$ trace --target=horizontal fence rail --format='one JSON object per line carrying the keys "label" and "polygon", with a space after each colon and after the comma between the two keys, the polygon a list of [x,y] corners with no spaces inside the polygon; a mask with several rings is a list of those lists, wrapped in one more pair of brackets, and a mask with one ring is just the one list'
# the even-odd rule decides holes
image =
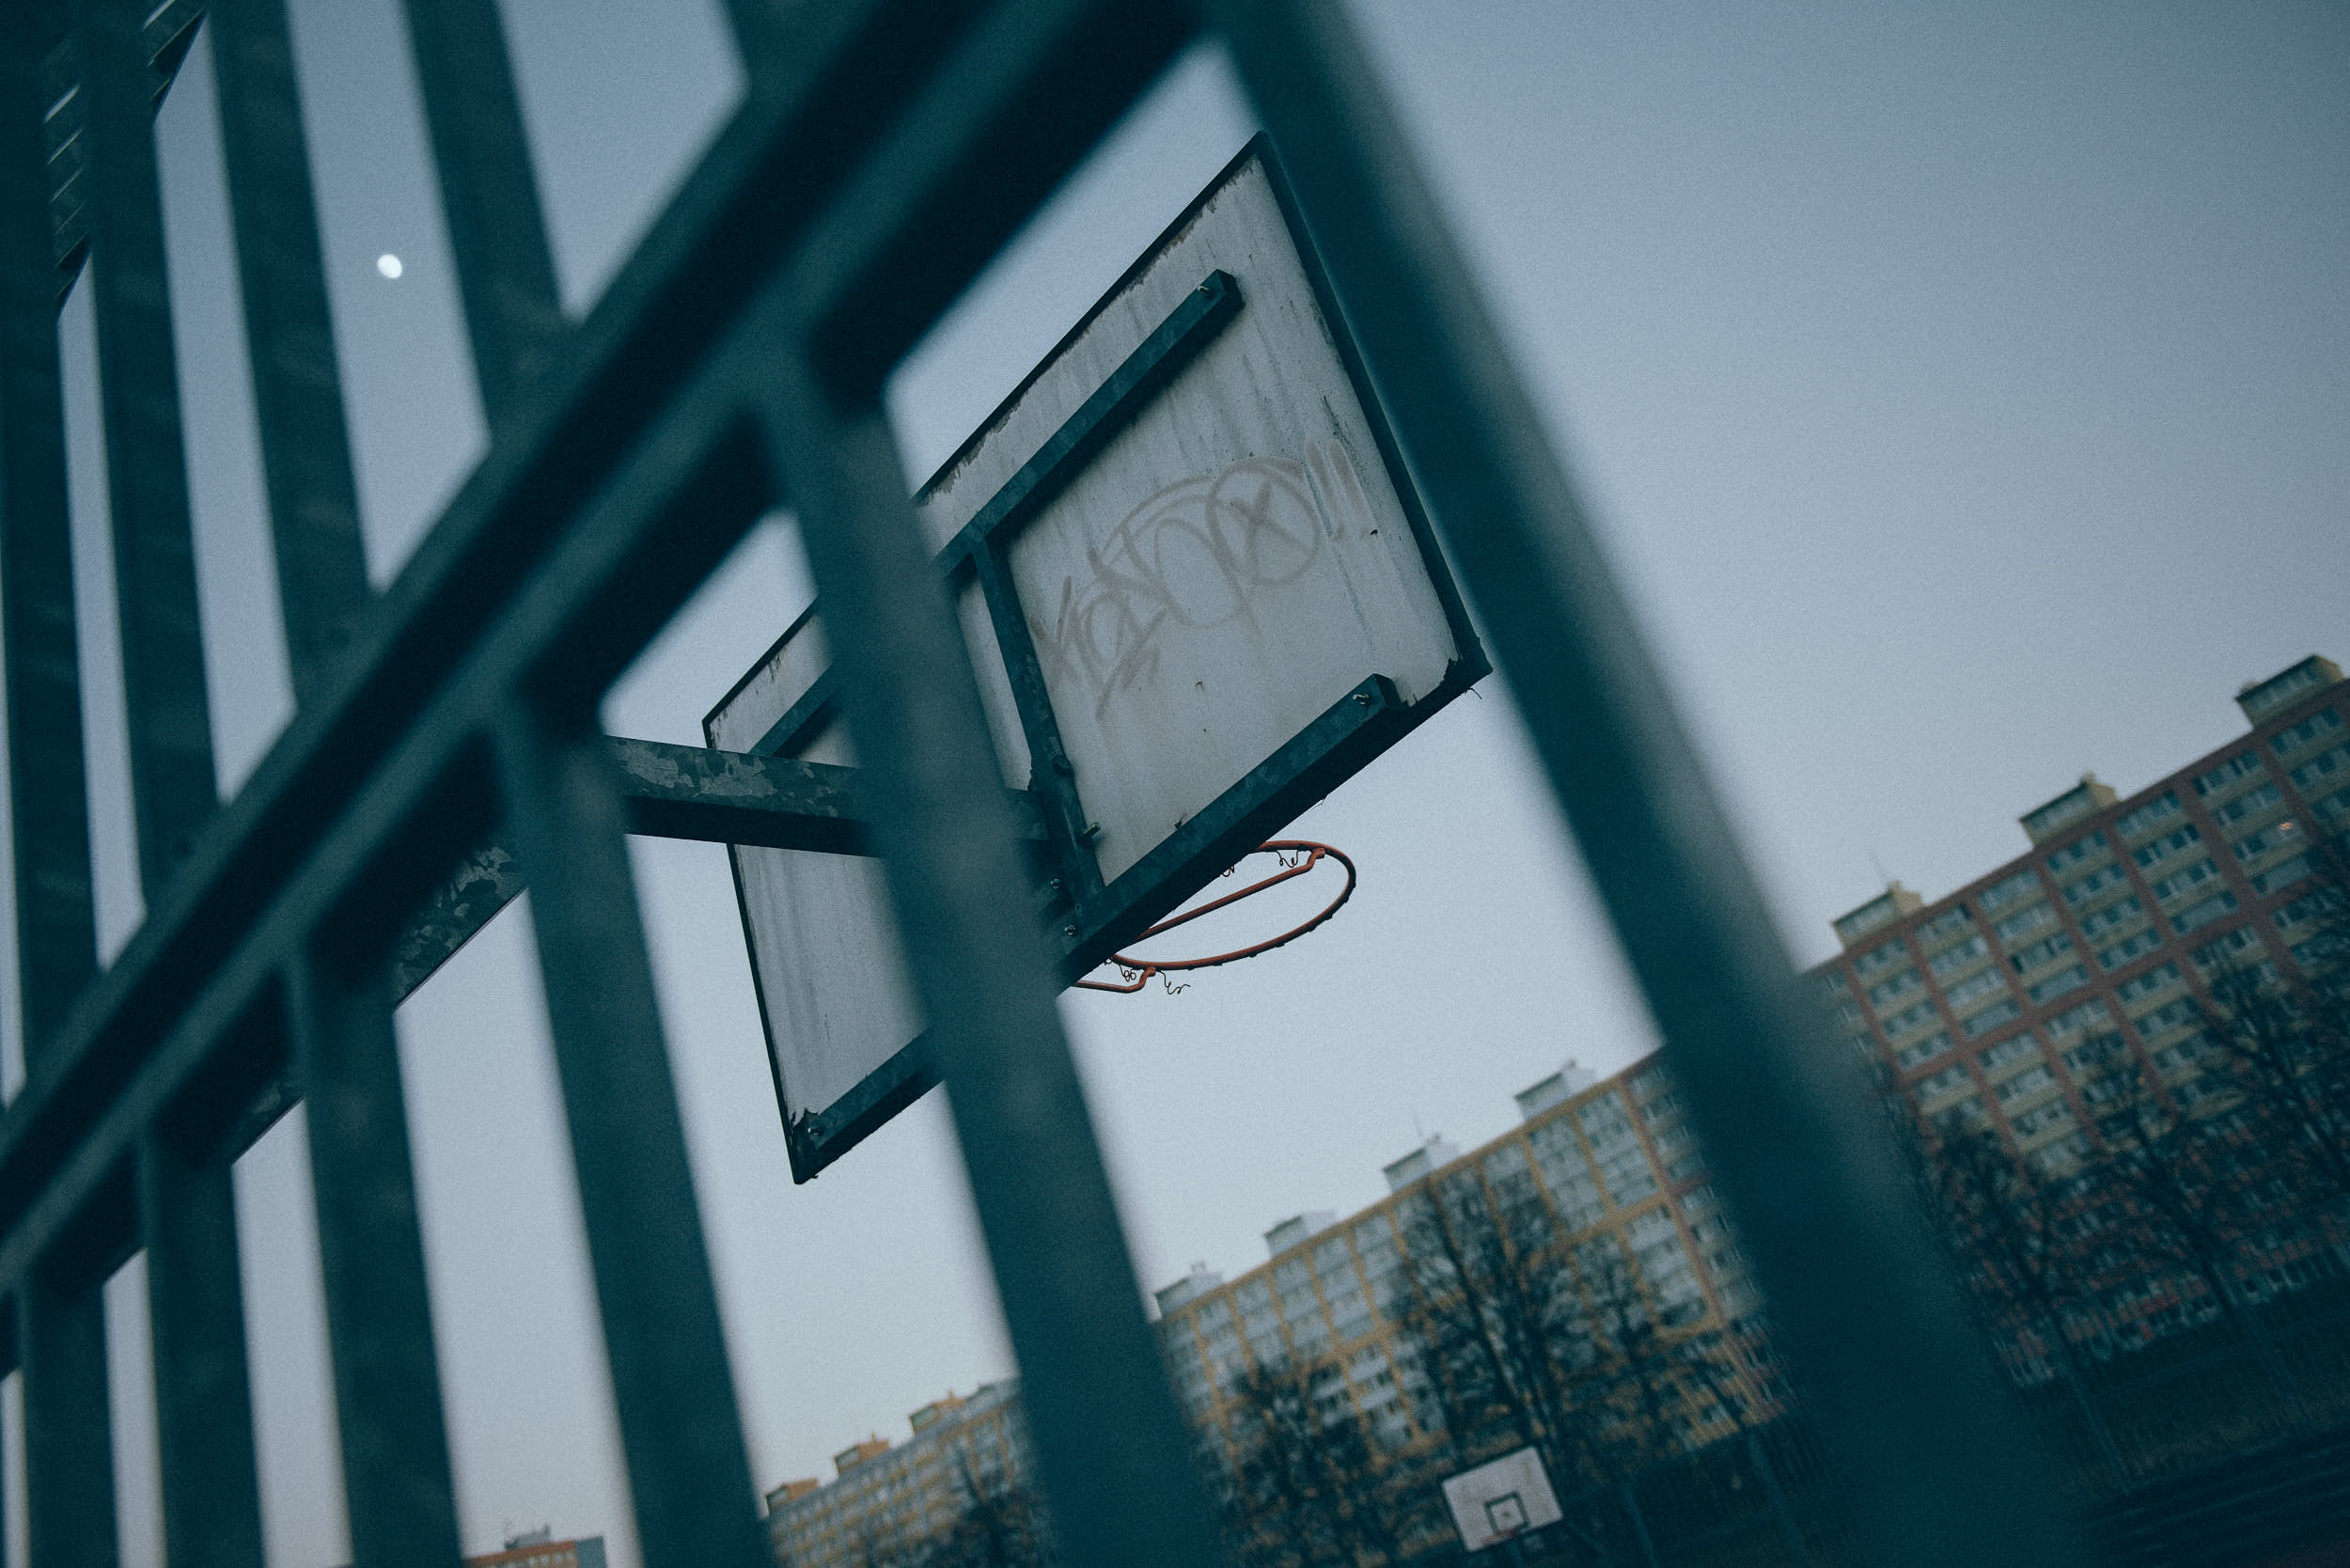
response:
{"label": "horizontal fence rail", "polygon": [[[368,588],[285,0],[64,0],[0,7],[0,583],[25,1083],[0,1119],[0,1275],[8,1363],[23,1371],[34,1561],[116,1560],[101,1281],[134,1250],[148,1254],[167,1551],[174,1564],[258,1561],[260,1531],[229,1163],[277,1113],[306,1101],[344,1478],[356,1563],[454,1563],[459,1541],[391,1010],[526,883],[633,1505],[647,1563],[666,1568],[766,1560],[623,835],[877,854],[885,871],[1021,1370],[1043,1483],[1073,1561],[1174,1565],[1214,1560],[1212,1521],[1150,1331],[1054,997],[1064,953],[999,911],[1030,905],[1040,807],[1002,787],[969,663],[927,557],[879,395],[888,371],[1183,48],[1207,29],[1223,38],[1291,172],[1306,220],[1649,999],[1860,1513],[1886,1561],[1978,1566],[2070,1561],[2071,1544],[1995,1393],[1998,1379],[1915,1221],[1859,1083],[1810,1011],[1583,515],[1341,12],[1315,0],[727,0],[748,86],[731,118],[586,318],[564,315],[494,0],[406,0],[404,9],[491,447],[393,583]],[[201,24],[210,27],[271,531],[298,712],[233,798],[215,800],[151,118]],[[600,736],[597,699],[760,517],[787,505],[800,517],[860,766],[851,770]],[[97,963],[56,317],[78,275],[94,304],[144,923],[111,964]]]}

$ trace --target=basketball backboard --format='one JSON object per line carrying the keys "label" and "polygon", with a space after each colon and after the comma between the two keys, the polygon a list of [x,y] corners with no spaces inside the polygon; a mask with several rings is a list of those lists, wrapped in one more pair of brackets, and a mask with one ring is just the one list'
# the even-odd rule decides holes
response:
{"label": "basketball backboard", "polygon": [[1564,1516],[1536,1450],[1523,1448],[1445,1480],[1442,1490],[1465,1550],[1474,1553],[1560,1521]]}
{"label": "basketball backboard", "polygon": [[[963,625],[1008,786],[1029,792],[1045,825],[1039,873],[1066,980],[1095,965],[1487,672],[1487,664],[1262,137],[1227,167],[917,494],[917,509]],[[880,867],[856,857],[738,846],[731,853],[795,1178],[806,1180],[930,1085]],[[813,609],[795,622],[704,721],[713,747],[848,763],[820,617]]]}

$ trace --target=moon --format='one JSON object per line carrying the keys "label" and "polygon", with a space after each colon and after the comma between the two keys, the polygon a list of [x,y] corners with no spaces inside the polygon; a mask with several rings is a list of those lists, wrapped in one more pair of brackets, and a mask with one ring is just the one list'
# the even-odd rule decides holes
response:
{"label": "moon", "polygon": [[401,276],[404,270],[400,258],[395,254],[387,252],[377,257],[376,269],[384,279],[397,280]]}

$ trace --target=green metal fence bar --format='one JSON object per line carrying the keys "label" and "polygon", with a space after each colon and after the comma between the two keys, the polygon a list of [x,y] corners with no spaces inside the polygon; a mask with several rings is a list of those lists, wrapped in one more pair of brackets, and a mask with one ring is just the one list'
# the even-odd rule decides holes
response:
{"label": "green metal fence bar", "polygon": [[768,1558],[754,1509],[755,1491],[735,1403],[711,1268],[696,1215],[692,1179],[628,863],[617,768],[584,703],[519,707],[500,723],[497,740],[508,820],[525,864],[536,868],[530,906],[626,1463],[647,1568],[760,1568]]}
{"label": "green metal fence bar", "polygon": [[451,1567],[461,1556],[453,1490],[389,988],[364,954],[305,954],[286,965],[287,1000],[304,1094],[353,1568]]}
{"label": "green metal fence bar", "polygon": [[1211,6],[1284,160],[1406,453],[1418,473],[1653,1013],[1779,1323],[1883,1549],[1904,1564],[2057,1563],[2071,1559],[2064,1528],[2001,1403],[1993,1369],[1904,1190],[1867,1088],[1804,995],[1579,502],[1548,441],[1350,28],[1330,0],[1231,0]]}

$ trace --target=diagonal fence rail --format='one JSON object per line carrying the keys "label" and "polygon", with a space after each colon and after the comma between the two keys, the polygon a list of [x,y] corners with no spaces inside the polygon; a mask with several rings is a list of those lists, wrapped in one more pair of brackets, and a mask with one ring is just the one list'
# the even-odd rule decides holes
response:
{"label": "diagonal fence rail", "polygon": [[[768,779],[808,833],[847,832],[884,861],[1023,1376],[1043,1480],[1074,1561],[1205,1564],[1216,1549],[1053,1003],[1052,955],[1019,921],[1034,814],[1000,789],[971,670],[928,563],[878,395],[891,367],[1183,46],[1219,33],[1282,152],[1324,262],[1637,973],[1849,1484],[1886,1560],[1916,1564],[2061,1563],[2071,1549],[1995,1395],[1996,1378],[1912,1217],[1856,1079],[1816,1025],[1580,510],[1341,12],[1326,0],[727,0],[749,87],[731,121],[588,316],[561,311],[494,0],[406,0],[410,31],[491,448],[395,582],[368,588],[284,0],[29,0],[0,8],[0,597],[27,1081],[0,1120],[0,1292],[24,1390],[32,1555],[42,1565],[116,1560],[100,1281],[132,1251],[148,1250],[168,1555],[175,1564],[258,1561],[259,1523],[228,1166],[264,1107],[306,1099],[347,1501],[356,1563],[455,1562],[458,1536],[391,1018],[449,880],[489,842],[530,872],[538,948],[634,1507],[653,1568],[764,1560],[623,835],[711,820],[709,801],[664,799],[594,728],[596,698],[762,512],[796,510],[825,610],[860,767],[853,813],[813,776]],[[151,108],[199,20],[212,27],[233,223],[297,715],[233,799],[215,801],[152,139]],[[57,300],[86,257],[92,268],[145,924],[110,966],[96,962],[56,335]]]}

